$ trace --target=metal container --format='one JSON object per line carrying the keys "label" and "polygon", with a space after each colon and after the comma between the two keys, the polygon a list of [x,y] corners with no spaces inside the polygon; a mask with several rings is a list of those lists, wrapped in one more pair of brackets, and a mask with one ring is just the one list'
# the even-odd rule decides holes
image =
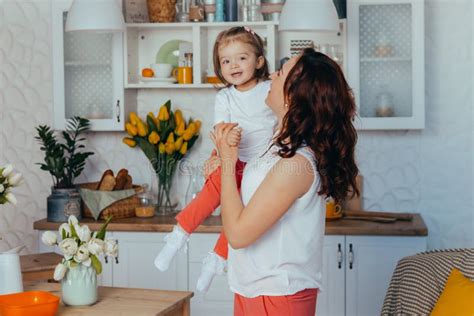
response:
{"label": "metal container", "polygon": [[265,21],[279,21],[281,13],[281,10],[285,2],[285,0],[261,0],[262,14],[264,22]]}
{"label": "metal container", "polygon": [[47,197],[47,220],[51,222],[67,222],[69,215],[74,215],[79,221],[81,218],[81,198],[79,192],[77,188],[65,189],[56,189],[52,188],[52,194]]}

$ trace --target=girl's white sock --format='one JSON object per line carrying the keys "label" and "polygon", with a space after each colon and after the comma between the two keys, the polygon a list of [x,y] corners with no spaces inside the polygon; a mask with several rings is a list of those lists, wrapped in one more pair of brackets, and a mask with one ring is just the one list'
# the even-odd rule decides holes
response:
{"label": "girl's white sock", "polygon": [[179,250],[184,247],[185,253],[187,249],[186,244],[189,239],[189,235],[183,229],[178,226],[174,226],[173,231],[165,236],[164,240],[166,241],[166,244],[157,256],[154,261],[155,266],[161,271],[166,271],[169,267],[172,260],[178,251]]}
{"label": "girl's white sock", "polygon": [[225,273],[227,265],[227,261],[223,258],[218,255],[214,252],[209,252],[209,254],[204,258],[201,273],[198,279],[196,288],[198,291],[206,293],[210,286],[215,275],[221,275]]}

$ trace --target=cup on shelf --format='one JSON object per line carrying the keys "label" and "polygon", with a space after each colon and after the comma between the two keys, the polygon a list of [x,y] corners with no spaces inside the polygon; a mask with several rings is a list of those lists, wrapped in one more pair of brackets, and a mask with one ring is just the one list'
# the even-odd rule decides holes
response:
{"label": "cup on shelf", "polygon": [[160,63],[153,63],[155,64],[150,64],[150,69],[151,67],[154,73],[154,77],[161,78],[168,78],[170,77],[173,70],[173,66],[172,64]]}
{"label": "cup on shelf", "polygon": [[178,82],[178,84],[192,84],[193,82],[193,68],[191,67],[178,67],[174,69],[173,70],[173,75],[176,79]]}

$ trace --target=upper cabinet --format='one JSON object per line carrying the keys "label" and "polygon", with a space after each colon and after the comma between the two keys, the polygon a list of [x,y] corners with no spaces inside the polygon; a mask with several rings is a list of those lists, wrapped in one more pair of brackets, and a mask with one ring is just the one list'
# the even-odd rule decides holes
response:
{"label": "upper cabinet", "polygon": [[417,0],[348,0],[347,5],[348,77],[349,83],[354,90],[359,116],[356,120],[356,126],[360,129],[374,130],[385,129],[423,129],[425,124],[424,101],[424,1]]}
{"label": "upper cabinet", "polygon": [[[127,24],[124,65],[126,70],[125,77],[125,88],[214,88],[215,84],[207,83],[207,77],[214,77],[213,56],[213,48],[215,40],[220,32],[234,26],[248,26],[264,39],[266,57],[269,62],[270,71],[275,71],[277,51],[277,24],[273,22],[243,22],[216,22],[210,23],[206,22],[194,23],[133,23]],[[149,68],[151,64],[160,63],[171,63],[175,67],[182,66],[183,56],[183,51],[187,51],[192,54],[192,83],[175,83],[173,76],[162,78],[149,78],[141,76],[141,69]]]}
{"label": "upper cabinet", "polygon": [[54,0],[52,4],[53,85],[54,93],[54,129],[65,130],[66,120],[74,116],[79,116],[90,119],[92,131],[124,131],[125,115],[136,108],[136,98],[129,92],[125,93],[123,78],[123,33],[64,32],[68,9],[73,1],[67,0]]}

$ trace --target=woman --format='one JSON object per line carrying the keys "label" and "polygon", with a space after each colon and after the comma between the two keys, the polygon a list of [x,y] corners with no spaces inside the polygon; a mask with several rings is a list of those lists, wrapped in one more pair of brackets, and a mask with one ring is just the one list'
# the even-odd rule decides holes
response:
{"label": "woman", "polygon": [[359,171],[353,158],[357,135],[352,123],[355,107],[351,91],[338,65],[325,55],[307,48],[302,54],[289,60],[281,70],[271,75],[272,83],[266,102],[278,117],[279,127],[272,145],[262,156],[248,162],[244,172],[240,195],[235,180],[235,169],[239,149],[228,144],[228,135],[237,124],[221,124],[211,136],[218,150],[222,169],[221,207],[224,231],[230,244],[228,277],[231,290],[235,293],[234,315],[315,315],[317,291],[321,288],[322,254],[324,230],[325,200],[329,195],[338,200],[345,198],[351,187],[355,188],[355,178]]}

